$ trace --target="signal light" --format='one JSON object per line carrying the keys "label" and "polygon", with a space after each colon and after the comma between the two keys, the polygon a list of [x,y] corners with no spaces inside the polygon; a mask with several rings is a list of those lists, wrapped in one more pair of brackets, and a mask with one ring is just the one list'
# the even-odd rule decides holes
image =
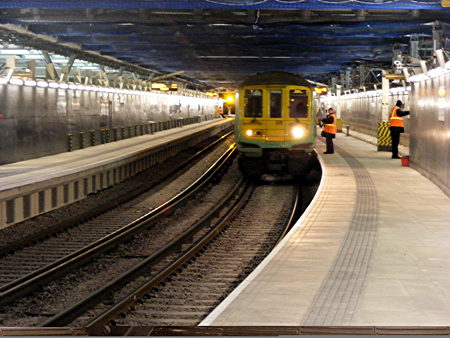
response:
{"label": "signal light", "polygon": [[226,98],[227,103],[231,103],[230,104],[234,103],[235,99],[233,95],[227,95]]}

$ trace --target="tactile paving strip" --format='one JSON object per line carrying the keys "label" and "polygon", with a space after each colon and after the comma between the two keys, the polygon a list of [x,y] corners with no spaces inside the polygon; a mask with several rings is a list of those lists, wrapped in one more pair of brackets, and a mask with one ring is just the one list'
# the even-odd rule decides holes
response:
{"label": "tactile paving strip", "polygon": [[352,169],[357,184],[357,203],[353,214],[350,228],[332,266],[302,321],[301,325],[323,326],[328,325],[344,325],[351,321],[361,293],[365,286],[371,257],[375,243],[378,220],[378,197],[374,183],[368,170],[355,158],[340,147],[334,147]]}

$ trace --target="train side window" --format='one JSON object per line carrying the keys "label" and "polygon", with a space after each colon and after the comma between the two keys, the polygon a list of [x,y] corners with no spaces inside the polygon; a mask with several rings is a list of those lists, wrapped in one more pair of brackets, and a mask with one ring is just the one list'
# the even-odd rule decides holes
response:
{"label": "train side window", "polygon": [[282,116],[282,92],[280,91],[270,91],[270,117],[273,118],[281,118]]}
{"label": "train side window", "polygon": [[262,117],[262,103],[263,101],[262,90],[245,90],[244,101],[244,117]]}
{"label": "train side window", "polygon": [[295,89],[297,90],[290,90],[289,103],[289,117],[294,118],[304,118],[308,117],[308,96],[306,92],[301,90]]}

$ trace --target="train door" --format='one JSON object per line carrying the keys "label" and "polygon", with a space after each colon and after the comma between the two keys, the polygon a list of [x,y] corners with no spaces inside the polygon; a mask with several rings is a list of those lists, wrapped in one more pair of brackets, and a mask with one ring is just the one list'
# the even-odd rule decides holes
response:
{"label": "train door", "polygon": [[265,119],[265,130],[266,142],[270,142],[285,143],[285,122],[283,114],[283,88],[280,86],[269,86],[267,89],[267,102],[268,100],[267,108],[268,106],[267,116]]}

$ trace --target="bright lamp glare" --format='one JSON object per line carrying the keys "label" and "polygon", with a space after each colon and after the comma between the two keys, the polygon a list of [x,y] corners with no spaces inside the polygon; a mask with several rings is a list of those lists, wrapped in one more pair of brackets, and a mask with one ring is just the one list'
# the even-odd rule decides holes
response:
{"label": "bright lamp glare", "polygon": [[25,80],[24,85],[27,86],[36,86],[37,82],[33,80]]}
{"label": "bright lamp glare", "polygon": [[229,95],[226,97],[226,101],[229,103],[234,103],[235,98],[233,97],[235,96]]}
{"label": "bright lamp glare", "polygon": [[303,128],[297,126],[292,129],[292,134],[294,138],[301,138],[303,137],[305,133]]}
{"label": "bright lamp glare", "polygon": [[23,85],[23,80],[15,78],[13,78],[9,80],[10,84],[19,85]]}
{"label": "bright lamp glare", "polygon": [[247,130],[246,133],[247,136],[252,136],[253,135],[253,131],[251,130]]}
{"label": "bright lamp glare", "polygon": [[49,86],[48,82],[42,81],[38,81],[37,84],[37,86],[41,87],[45,87],[44,88]]}

